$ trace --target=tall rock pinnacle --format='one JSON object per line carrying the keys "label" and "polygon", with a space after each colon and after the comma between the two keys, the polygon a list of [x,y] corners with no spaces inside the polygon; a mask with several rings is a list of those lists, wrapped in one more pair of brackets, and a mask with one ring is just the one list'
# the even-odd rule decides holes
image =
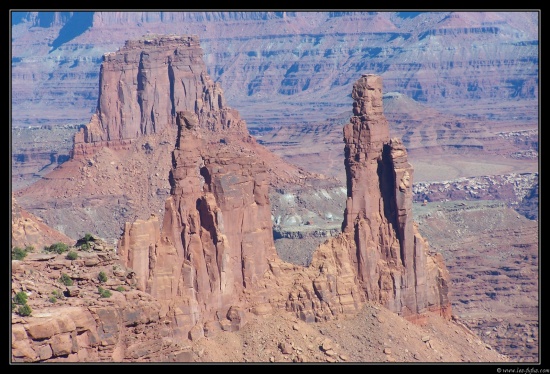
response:
{"label": "tall rock pinnacle", "polygon": [[343,232],[353,237],[356,248],[355,264],[358,278],[368,299],[379,301],[390,309],[405,316],[420,314],[428,309],[439,309],[446,315],[451,315],[447,292],[448,274],[440,256],[433,257],[427,256],[427,243],[419,234],[412,220],[412,195],[413,167],[408,163],[406,150],[399,138],[390,139],[388,123],[383,113],[382,100],[382,77],[368,74],[362,76],[355,84],[352,92],[354,116],[344,128],[345,156],[348,195],[344,217]]}
{"label": "tall rock pinnacle", "polygon": [[162,36],[128,41],[117,52],[105,53],[100,71],[99,96],[96,111],[88,124],[75,135],[72,157],[93,152],[97,147],[108,146],[114,148],[123,148],[142,135],[158,133],[167,127],[176,128],[176,114],[181,111],[192,111],[199,117],[201,125],[207,130],[218,132],[236,132],[248,135],[246,125],[237,111],[227,106],[220,85],[212,81],[208,74],[198,36],[194,35],[188,36],[166,35]]}
{"label": "tall rock pinnacle", "polygon": [[[307,269],[280,261],[273,243],[271,211],[268,195],[269,165],[258,155],[256,143],[249,138],[244,121],[240,120],[238,112],[225,107],[220,88],[209,83],[199,68],[204,63],[195,61],[191,70],[200,76],[201,83],[193,91],[185,84],[187,94],[178,97],[174,87],[193,77],[185,72],[172,82],[164,85],[169,95],[146,95],[143,90],[136,91],[137,98],[149,97],[159,102],[153,106],[166,115],[152,122],[153,116],[134,116],[136,120],[125,123],[121,118],[131,118],[134,109],[143,114],[144,103],[125,108],[120,116],[113,109],[127,103],[117,90],[103,91],[95,120],[99,132],[92,142],[123,142],[143,132],[158,131],[161,123],[177,125],[177,136],[171,159],[170,196],[166,199],[164,217],[127,223],[118,247],[121,261],[135,271],[138,289],[149,293],[162,303],[165,315],[172,320],[175,334],[182,337],[239,329],[245,321],[247,312],[266,315],[275,309],[284,309],[309,322],[326,320],[357,312],[367,299],[378,302],[400,315],[415,320],[428,310],[451,316],[447,292],[448,274],[440,256],[428,256],[428,245],[418,233],[412,220],[412,183],[413,169],[407,161],[406,151],[399,139],[390,139],[388,123],[382,110],[382,82],[380,77],[366,74],[353,87],[354,115],[344,129],[348,196],[342,233],[317,248]],[[186,61],[194,55],[193,50],[186,49],[186,55],[174,51],[171,39],[164,44],[162,37],[142,45],[141,58],[154,50],[159,61],[173,54]],[[149,59],[150,66],[165,66]],[[163,105],[157,104],[177,95]],[[112,96],[112,100],[104,99],[103,95]],[[168,66],[175,60],[166,59]],[[119,61],[116,56],[107,60]],[[126,48],[137,43],[128,42]],[[110,109],[102,114],[107,105]]]}
{"label": "tall rock pinnacle", "polygon": [[[202,330],[204,323],[210,322],[210,328],[238,328],[244,321],[245,293],[254,290],[268,268],[268,261],[277,258],[273,240],[270,206],[268,196],[269,182],[266,165],[249,151],[241,146],[220,142],[219,138],[205,131],[197,115],[190,111],[182,111],[177,113],[178,136],[172,156],[171,185],[171,195],[167,200],[161,233],[157,217],[126,224],[125,232],[118,246],[123,264],[133,267],[138,278],[138,288],[150,293],[167,306],[184,336],[192,325]],[[223,327],[224,321],[235,326]]]}

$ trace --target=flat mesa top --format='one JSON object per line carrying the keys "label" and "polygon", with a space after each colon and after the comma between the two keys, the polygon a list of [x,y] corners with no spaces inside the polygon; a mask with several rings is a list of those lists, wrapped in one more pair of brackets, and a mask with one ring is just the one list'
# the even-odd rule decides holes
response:
{"label": "flat mesa top", "polygon": [[134,40],[127,40],[124,47],[129,48],[144,46],[144,45],[151,46],[159,46],[173,44],[183,44],[188,46],[200,44],[200,40],[198,35],[178,35],[174,34],[168,35],[151,34],[149,35],[145,35],[141,38]]}

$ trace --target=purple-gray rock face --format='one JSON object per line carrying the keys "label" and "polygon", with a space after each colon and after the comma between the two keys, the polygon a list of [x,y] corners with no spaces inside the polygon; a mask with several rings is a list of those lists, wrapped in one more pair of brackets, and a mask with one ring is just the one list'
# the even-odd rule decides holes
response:
{"label": "purple-gray rock face", "polygon": [[[128,39],[136,39],[147,33],[167,34],[176,33],[200,35],[211,77],[223,84],[228,102],[239,110],[249,124],[259,125],[290,124],[321,121],[350,106],[349,93],[359,71],[371,71],[384,77],[386,92],[398,92],[446,113],[462,115],[467,102],[469,115],[486,120],[512,121],[519,126],[536,127],[537,117],[539,47],[538,36],[539,12],[487,12],[134,12],[89,12],[87,20],[77,20],[81,12],[61,14],[57,12],[20,12],[12,27],[13,121],[19,125],[36,125],[37,119],[53,125],[87,121],[97,102],[98,70],[101,60],[96,54],[115,50]],[[69,39],[62,40],[65,25],[72,22],[89,26]]]}
{"label": "purple-gray rock face", "polygon": [[447,286],[449,280],[447,271],[440,257],[428,257],[427,244],[419,234],[412,220],[412,195],[413,167],[408,163],[406,150],[399,138],[390,139],[388,123],[383,113],[382,102],[382,77],[368,74],[361,77],[355,84],[352,92],[354,116],[344,128],[345,158],[348,197],[344,216],[343,231],[353,238],[356,249],[355,262],[359,279],[368,299],[379,301],[390,309],[405,316],[417,315],[428,309],[439,309],[443,315],[450,316]]}

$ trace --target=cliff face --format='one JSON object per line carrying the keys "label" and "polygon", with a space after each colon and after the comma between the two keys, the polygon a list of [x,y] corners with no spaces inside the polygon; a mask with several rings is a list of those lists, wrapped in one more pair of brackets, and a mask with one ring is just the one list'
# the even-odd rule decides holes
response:
{"label": "cliff face", "polygon": [[[101,90],[96,113],[88,125],[75,135],[74,158],[49,178],[59,192],[76,200],[70,187],[82,180],[62,173],[87,162],[85,173],[97,168],[92,187],[89,176],[81,183],[90,184],[88,194],[107,195],[94,201],[96,208],[113,200],[113,188],[136,203],[144,193],[149,200],[156,176],[169,181],[170,195],[165,199],[163,219],[152,214],[148,219],[127,220],[118,245],[120,261],[135,272],[135,288],[150,294],[161,303],[161,311],[172,323],[171,331],[179,338],[194,338],[224,330],[238,330],[246,321],[246,313],[267,314],[276,309],[288,310],[307,322],[327,320],[357,312],[367,300],[379,302],[401,315],[418,320],[426,310],[436,310],[449,317],[446,283],[448,278],[441,259],[427,256],[427,245],[416,231],[411,218],[412,168],[407,161],[405,149],[399,140],[389,138],[389,128],[382,112],[382,89],[380,76],[362,77],[353,87],[354,115],[345,129],[348,199],[342,234],[322,244],[314,254],[310,266],[305,268],[280,261],[275,250],[268,189],[271,182],[305,185],[311,176],[284,163],[254,142],[238,112],[225,106],[222,89],[213,83],[204,72],[198,40],[192,37],[161,36],[150,40],[129,41],[123,49],[105,57],[101,72]],[[168,173],[162,171],[168,158],[171,169]],[[170,157],[161,156],[167,147],[172,149]],[[46,179],[39,192],[47,191],[48,183]],[[128,161],[142,160],[129,168]],[[123,200],[123,208],[133,208]]]}
{"label": "cliff face", "polygon": [[219,139],[219,133],[201,131],[197,114],[183,110],[176,118],[178,129],[176,148],[172,154],[171,197],[167,198],[162,231],[159,236],[159,221],[155,218],[127,225],[119,246],[120,253],[125,264],[132,267],[140,280],[138,289],[149,292],[170,307],[180,326],[193,326],[199,322],[217,320],[231,309],[243,305],[243,290],[253,288],[268,269],[268,259],[274,259],[276,255],[273,239],[268,191],[269,182],[266,165],[248,150]]}
{"label": "cliff face", "polygon": [[514,120],[514,126],[536,128],[537,115],[539,47],[538,36],[539,13],[535,12],[424,12],[410,16],[396,12],[89,12],[87,24],[80,20],[73,22],[90,26],[68,38],[60,38],[73,17],[84,16],[79,12],[69,13],[39,12],[20,15],[13,23],[13,123],[36,125],[37,118],[52,124],[87,121],[97,102],[99,53],[115,50],[127,40],[139,38],[146,33],[200,35],[211,77],[223,84],[228,101],[239,110],[249,124],[259,125],[290,124],[320,121],[350,105],[349,93],[359,71],[371,71],[384,76],[386,92],[395,91],[447,113],[462,115],[465,105],[469,108],[468,113],[484,120]]}
{"label": "cliff face", "polygon": [[377,301],[397,313],[414,320],[421,319],[426,310],[437,311],[450,318],[447,284],[448,275],[441,257],[427,256],[428,245],[415,229],[411,214],[413,169],[407,161],[406,150],[398,139],[390,140],[388,124],[383,115],[381,101],[382,89],[380,77],[368,75],[360,79],[353,89],[355,115],[344,129],[346,144],[346,169],[348,176],[348,200],[342,234],[325,242],[316,251],[308,268],[288,264],[278,258],[273,243],[271,212],[268,196],[269,179],[265,163],[256,158],[242,138],[224,135],[203,123],[209,119],[188,111],[177,112],[178,132],[170,176],[171,194],[167,201],[161,230],[158,217],[127,224],[119,246],[122,262],[136,271],[138,288],[151,294],[162,302],[168,314],[175,321],[180,335],[208,334],[214,331],[239,329],[245,321],[246,311],[264,315],[275,309],[284,309],[309,322],[328,320],[338,316],[357,312],[367,300]]}
{"label": "cliff face", "polygon": [[206,72],[206,67],[203,61],[203,53],[197,36],[165,36],[159,38],[132,40],[127,42],[119,51],[105,54],[100,69],[99,97],[96,112],[86,127],[75,136],[73,156],[89,153],[89,149],[105,145],[113,147],[122,144],[129,144],[131,139],[135,139],[143,135],[158,133],[168,127],[175,127],[176,113],[180,111],[193,111],[198,115],[203,125],[211,131],[247,131],[237,112],[227,107],[221,87],[212,81]]}
{"label": "cliff face", "polygon": [[407,160],[407,152],[399,138],[390,139],[388,123],[383,113],[382,100],[382,78],[374,75],[365,75],[355,83],[352,93],[354,115],[344,128],[345,158],[348,197],[344,217],[343,232],[352,237],[357,251],[354,261],[360,283],[369,299],[379,301],[390,309],[406,316],[418,314],[427,309],[440,309],[442,314],[450,316],[450,305],[447,294],[448,274],[440,258],[427,257],[427,244],[419,234],[412,220],[412,187],[413,169]]}

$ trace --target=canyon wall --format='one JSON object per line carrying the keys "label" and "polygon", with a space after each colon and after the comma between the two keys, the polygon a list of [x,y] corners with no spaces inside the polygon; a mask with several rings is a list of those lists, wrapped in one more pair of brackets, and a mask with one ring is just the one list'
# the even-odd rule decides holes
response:
{"label": "canyon wall", "polygon": [[[385,78],[386,92],[398,92],[444,112],[492,121],[513,121],[514,126],[537,126],[539,12],[489,12],[83,12],[13,12],[12,42],[13,120],[15,125],[44,123],[59,124],[88,121],[95,109],[98,97],[98,68],[103,59],[97,57],[123,45],[125,40],[138,38],[146,34],[196,34],[201,38],[209,74],[224,86],[230,106],[237,107],[250,125],[290,124],[319,121],[348,108],[351,103],[349,93],[359,71],[370,71]],[[467,104],[469,113],[462,113]]]}

